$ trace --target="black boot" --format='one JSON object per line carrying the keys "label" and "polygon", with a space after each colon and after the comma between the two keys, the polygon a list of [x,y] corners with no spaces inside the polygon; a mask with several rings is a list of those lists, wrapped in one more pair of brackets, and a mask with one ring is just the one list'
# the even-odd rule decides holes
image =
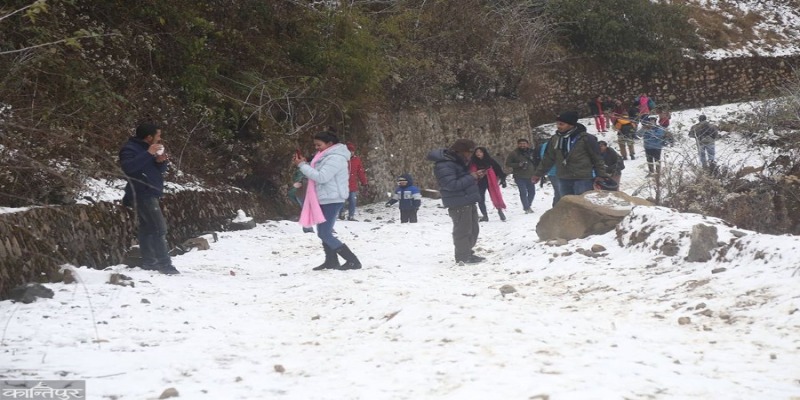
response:
{"label": "black boot", "polygon": [[357,257],[354,255],[347,245],[343,245],[335,252],[347,261],[337,269],[343,270],[352,269],[361,269],[361,264]]}
{"label": "black boot", "polygon": [[338,258],[336,252],[327,245],[328,244],[323,243],[323,247],[325,252],[325,263],[311,269],[317,271],[327,269],[340,269],[340,266],[338,262]]}

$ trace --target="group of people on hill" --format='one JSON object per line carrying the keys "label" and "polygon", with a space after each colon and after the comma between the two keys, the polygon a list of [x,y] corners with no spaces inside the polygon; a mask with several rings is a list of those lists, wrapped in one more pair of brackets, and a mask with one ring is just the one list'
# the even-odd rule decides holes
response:
{"label": "group of people on hill", "polygon": [[[516,149],[505,158],[505,166],[510,168],[519,191],[520,200],[525,213],[532,213],[531,205],[536,193],[536,184],[549,180],[554,188],[553,206],[565,195],[578,195],[593,189],[617,189],[625,160],[635,158],[632,140],[643,139],[649,173],[659,175],[662,148],[673,140],[667,130],[669,115],[648,113],[655,107],[650,99],[644,94],[637,99],[638,108],[625,111],[615,108],[609,116],[620,138],[620,154],[593,135],[578,120],[578,112],[570,111],[561,113],[556,120],[556,132],[534,149],[527,139],[518,139]],[[333,269],[345,270],[362,268],[359,258],[333,234],[337,216],[344,220],[343,207],[348,203],[347,220],[354,220],[359,184],[365,188],[368,183],[364,169],[352,143],[342,144],[334,131],[329,129],[316,134],[313,140],[316,154],[309,160],[297,152],[292,161],[298,167],[288,196],[302,208],[299,220],[305,232],[316,232],[322,243],[325,260],[313,270]],[[458,139],[449,148],[432,150],[427,158],[434,163],[434,174],[440,187],[442,202],[453,222],[454,261],[467,264],[482,262],[486,259],[473,252],[480,231],[479,222],[487,221],[486,192],[501,220],[506,221],[505,205],[500,188],[506,186],[507,174],[486,148],[478,146],[470,139]],[[162,144],[160,127],[150,122],[140,125],[119,152],[120,163],[127,179],[123,204],[135,208],[138,221],[138,237],[142,259],[141,268],[172,275],[180,273],[172,264],[166,239],[167,225],[161,210],[160,199],[163,194],[163,175],[169,165],[169,155]],[[397,177],[397,186],[386,207],[399,203],[401,223],[416,223],[422,195],[409,173]],[[714,168],[715,142],[720,131],[701,114],[689,133],[697,142],[699,158],[704,168]],[[604,132],[606,127],[599,96],[594,102],[597,106],[596,122],[599,131]]]}

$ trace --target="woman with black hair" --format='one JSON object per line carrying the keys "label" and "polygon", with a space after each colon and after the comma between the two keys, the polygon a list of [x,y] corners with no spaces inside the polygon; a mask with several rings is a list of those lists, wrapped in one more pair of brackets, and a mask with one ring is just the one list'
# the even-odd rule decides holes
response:
{"label": "woman with black hair", "polygon": [[[348,247],[333,235],[333,230],[337,215],[342,208],[349,195],[349,182],[348,161],[350,157],[350,152],[344,144],[339,143],[338,137],[332,131],[323,131],[315,135],[313,140],[317,153],[309,164],[303,156],[295,154],[293,162],[308,179],[306,193],[300,218],[300,222],[303,227],[310,227],[317,224],[317,234],[322,241],[325,254],[325,262],[312,270],[334,269],[343,270],[361,268],[361,263]],[[340,266],[338,259],[337,254],[347,261]]]}
{"label": "woman with black hair", "polygon": [[479,221],[488,221],[488,217],[485,202],[485,196],[488,188],[491,201],[498,212],[501,221],[507,220],[503,211],[506,207],[501,194],[499,187],[506,187],[506,175],[499,163],[492,158],[485,147],[477,147],[473,153],[470,162],[469,168],[471,173],[482,169],[486,172],[484,176],[477,180],[480,197],[478,204],[482,216]]}

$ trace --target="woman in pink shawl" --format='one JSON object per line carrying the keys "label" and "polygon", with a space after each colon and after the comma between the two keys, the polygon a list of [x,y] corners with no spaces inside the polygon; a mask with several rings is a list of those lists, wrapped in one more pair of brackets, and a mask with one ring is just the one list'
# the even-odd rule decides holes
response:
{"label": "woman in pink shawl", "polygon": [[477,147],[472,156],[469,166],[470,172],[481,170],[485,170],[487,174],[478,180],[480,199],[478,206],[483,216],[478,221],[488,221],[488,217],[485,202],[485,196],[487,189],[489,193],[492,203],[497,210],[499,216],[502,221],[506,220],[503,210],[506,209],[499,186],[506,187],[506,175],[499,163],[492,159],[486,147]]}
{"label": "woman in pink shawl", "polygon": [[[325,262],[312,270],[333,269],[344,270],[361,268],[361,263],[348,247],[333,235],[333,229],[336,218],[349,194],[349,182],[348,163],[351,153],[344,144],[340,144],[338,138],[333,132],[323,131],[314,136],[314,146],[318,152],[313,158],[309,164],[303,156],[295,154],[293,162],[308,179],[308,183],[300,218],[300,224],[304,227],[317,226],[317,233],[322,242],[325,255]],[[338,256],[342,256],[346,262],[340,266]]]}

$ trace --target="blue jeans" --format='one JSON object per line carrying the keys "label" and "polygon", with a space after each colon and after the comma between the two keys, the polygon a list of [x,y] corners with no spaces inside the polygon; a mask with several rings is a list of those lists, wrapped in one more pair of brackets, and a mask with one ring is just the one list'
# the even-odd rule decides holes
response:
{"label": "blue jeans", "polygon": [[593,179],[558,179],[559,191],[561,197],[568,195],[579,195],[591,190],[593,190]]}
{"label": "blue jeans", "polygon": [[560,199],[562,197],[560,189],[559,178],[555,175],[548,175],[548,179],[549,179],[553,187],[554,191],[554,198],[553,196],[552,206],[554,207],[556,204]]}
{"label": "blue jeans", "polygon": [[535,185],[530,179],[522,178],[513,178],[518,187],[520,200],[523,207],[523,209],[530,209],[535,196]]}
{"label": "blue jeans", "polygon": [[353,218],[355,214],[357,203],[357,198],[358,192],[356,191],[351,191],[353,192],[349,192],[349,196],[347,200],[348,206],[348,218]]}
{"label": "blue jeans", "polygon": [[142,266],[153,268],[166,267],[172,265],[166,238],[167,230],[166,222],[161,210],[159,199],[154,197],[146,197],[138,196],[136,206],[136,211],[139,223],[138,232],[139,245],[142,258]]}
{"label": "blue jeans", "polygon": [[715,143],[698,143],[698,148],[699,156],[701,163],[704,168],[708,168],[709,164],[713,165],[715,161]]}
{"label": "blue jeans", "polygon": [[329,248],[337,250],[344,244],[336,238],[333,234],[334,225],[339,212],[343,207],[344,203],[332,203],[330,204],[322,204],[321,208],[326,221],[317,225],[317,235]]}

